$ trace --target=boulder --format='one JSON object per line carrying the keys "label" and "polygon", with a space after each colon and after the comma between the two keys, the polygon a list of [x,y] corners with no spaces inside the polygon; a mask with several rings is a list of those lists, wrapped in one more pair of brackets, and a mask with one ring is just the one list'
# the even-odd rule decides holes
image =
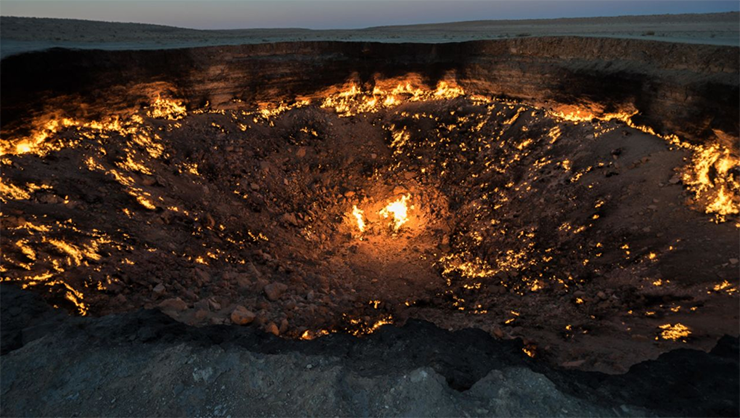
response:
{"label": "boulder", "polygon": [[241,305],[237,305],[232,312],[230,316],[231,321],[235,324],[242,325],[247,325],[253,322],[256,316],[253,312],[249,311],[248,309]]}

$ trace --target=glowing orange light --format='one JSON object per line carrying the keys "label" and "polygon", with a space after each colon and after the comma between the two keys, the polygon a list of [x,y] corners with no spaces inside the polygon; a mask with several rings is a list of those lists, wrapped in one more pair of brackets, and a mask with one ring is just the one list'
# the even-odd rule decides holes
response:
{"label": "glowing orange light", "polygon": [[660,325],[659,328],[664,331],[661,332],[661,337],[666,340],[672,340],[674,341],[685,338],[691,335],[690,329],[681,323],[677,323],[672,325],[670,324]]}
{"label": "glowing orange light", "polygon": [[393,230],[398,231],[402,225],[408,221],[408,207],[406,202],[410,197],[410,195],[405,195],[395,201],[390,203],[378,213],[385,218],[393,217]]}
{"label": "glowing orange light", "polygon": [[364,220],[363,215],[364,212],[355,205],[354,205],[353,209],[352,214],[356,219],[358,228],[360,232],[364,232],[365,230],[366,225]]}

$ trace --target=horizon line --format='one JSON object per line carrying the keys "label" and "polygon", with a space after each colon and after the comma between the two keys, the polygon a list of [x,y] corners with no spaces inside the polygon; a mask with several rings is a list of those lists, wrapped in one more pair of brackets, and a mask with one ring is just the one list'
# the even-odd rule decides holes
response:
{"label": "horizon line", "polygon": [[341,31],[364,30],[382,28],[405,27],[427,25],[440,25],[481,22],[515,22],[538,21],[579,20],[598,18],[613,19],[628,17],[686,16],[732,14],[736,14],[740,15],[740,10],[736,11],[729,11],[694,13],[671,13],[649,14],[624,14],[608,16],[603,15],[585,16],[569,16],[546,18],[495,19],[458,20],[454,21],[408,23],[393,25],[383,25],[367,26],[351,28],[330,28],[316,29],[296,26],[272,27],[250,27],[216,28],[207,29],[172,25],[157,23],[152,23],[129,21],[104,20],[77,18],[38,16],[6,15],[0,11],[0,18],[43,19],[119,24],[130,24],[152,26],[157,26],[198,31],[222,31],[245,30],[277,30],[296,29],[310,31]]}

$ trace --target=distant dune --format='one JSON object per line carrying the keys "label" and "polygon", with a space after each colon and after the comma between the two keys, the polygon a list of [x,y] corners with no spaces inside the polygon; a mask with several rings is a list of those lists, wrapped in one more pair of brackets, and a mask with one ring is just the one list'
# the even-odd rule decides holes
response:
{"label": "distant dune", "polygon": [[635,16],[533,20],[493,20],[379,27],[353,30],[313,30],[296,28],[280,29],[198,30],[156,25],[62,19],[12,17],[0,17],[0,43],[3,57],[23,52],[46,49],[52,47],[123,50],[128,49],[155,49],[299,41],[326,41],[446,43],[474,40],[524,37],[567,36],[635,38],[674,42],[740,46],[739,12],[727,13]]}

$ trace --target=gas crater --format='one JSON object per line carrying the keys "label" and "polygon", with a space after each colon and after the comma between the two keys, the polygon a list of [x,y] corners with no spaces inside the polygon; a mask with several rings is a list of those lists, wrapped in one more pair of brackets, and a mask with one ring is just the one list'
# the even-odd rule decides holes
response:
{"label": "gas crater", "polygon": [[[420,318],[447,329],[479,328],[499,338],[523,338],[527,355],[583,369],[622,373],[633,364],[682,345],[710,349],[723,334],[736,332],[737,291],[737,234],[740,197],[738,152],[732,141],[735,128],[719,115],[698,129],[704,108],[695,104],[682,112],[694,116],[660,118],[662,105],[613,95],[612,84],[594,89],[604,98],[564,89],[545,97],[496,90],[478,67],[452,68],[439,55],[429,71],[409,68],[347,72],[278,75],[284,89],[278,89],[263,58],[302,61],[284,52],[255,47],[207,48],[201,56],[233,57],[243,53],[265,66],[261,77],[193,85],[176,81],[183,70],[176,59],[166,79],[144,64],[148,53],[108,53],[114,60],[138,59],[111,82],[110,67],[84,64],[85,52],[63,52],[83,62],[70,87],[49,79],[21,100],[11,86],[2,110],[7,117],[2,139],[2,279],[40,293],[55,306],[80,315],[102,315],[156,307],[186,324],[253,326],[286,338],[313,339],[331,333],[370,334],[382,326]],[[187,62],[190,79],[231,74],[237,58],[225,64]],[[63,53],[53,51],[3,60],[3,72],[27,68],[40,59]],[[400,46],[368,46],[367,57]],[[538,52],[538,41],[507,41]],[[713,94],[714,86],[697,93],[697,104]],[[137,65],[150,73],[127,79]],[[126,98],[114,93],[136,82]]]}

